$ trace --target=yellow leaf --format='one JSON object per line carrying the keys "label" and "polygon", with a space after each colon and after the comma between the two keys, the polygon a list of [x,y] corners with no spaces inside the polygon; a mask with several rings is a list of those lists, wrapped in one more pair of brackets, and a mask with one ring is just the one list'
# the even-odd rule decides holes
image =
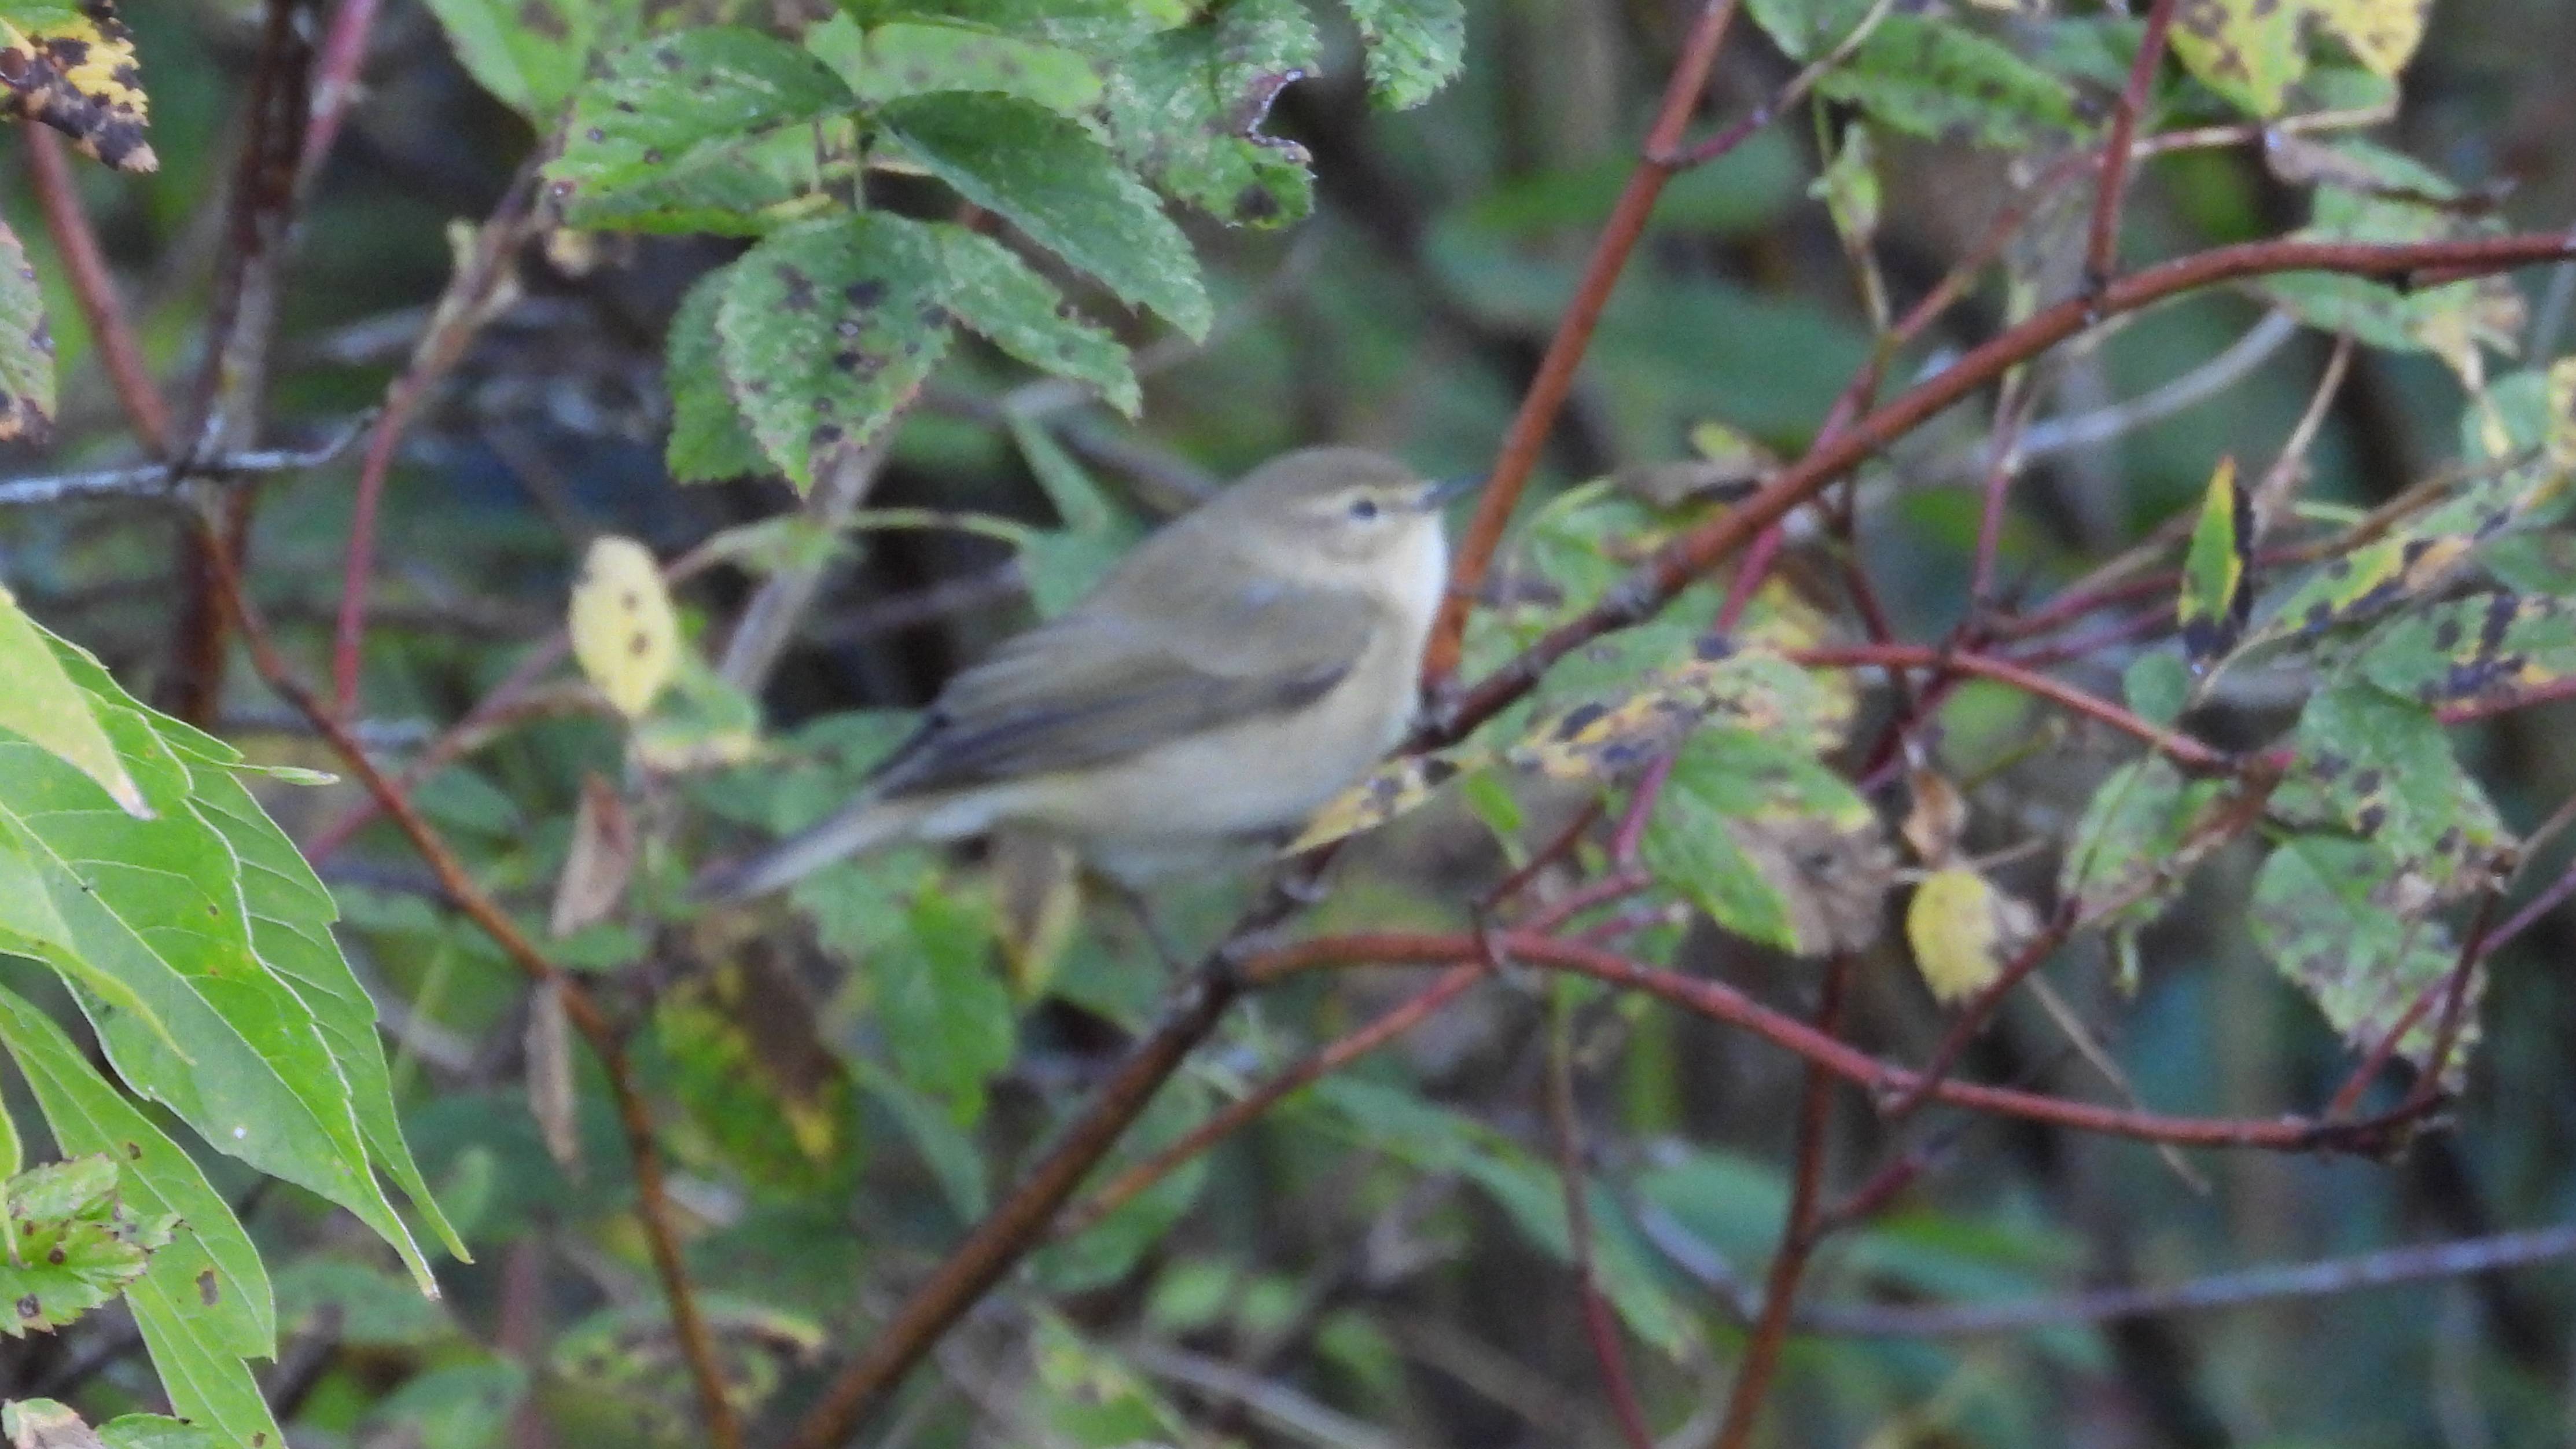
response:
{"label": "yellow leaf", "polygon": [[591,545],[572,594],[568,623],[574,654],[587,678],[629,719],[641,717],[672,678],[679,663],[678,626],[671,602],[651,553],[634,540],[605,535]]}
{"label": "yellow leaf", "polygon": [[2312,11],[2325,28],[2341,38],[2361,64],[2384,78],[2395,78],[2411,59],[2422,41],[2431,0],[2309,0]]}
{"label": "yellow leaf", "polygon": [[157,170],[157,158],[143,138],[148,100],[140,88],[131,34],[114,13],[112,0],[90,0],[77,12],[64,10],[58,19],[15,25],[0,20],[0,112],[40,122],[68,135],[79,150],[119,171],[146,172]]}
{"label": "yellow leaf", "polygon": [[1907,908],[1906,931],[1918,970],[1934,997],[1947,1005],[1971,997],[1995,980],[2006,958],[2028,938],[2037,923],[2026,905],[1996,888],[1973,869],[1956,867],[1933,872],[1918,886]]}
{"label": "yellow leaf", "polygon": [[1440,786],[1461,772],[1459,761],[1443,754],[1398,757],[1327,803],[1282,853],[1292,855],[1378,827],[1425,804]]}

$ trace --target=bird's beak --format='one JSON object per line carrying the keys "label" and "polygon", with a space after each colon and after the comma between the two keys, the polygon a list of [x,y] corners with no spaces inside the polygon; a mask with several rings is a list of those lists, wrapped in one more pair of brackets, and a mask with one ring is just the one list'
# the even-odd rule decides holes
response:
{"label": "bird's beak", "polygon": [[1486,480],[1480,475],[1466,475],[1432,482],[1419,497],[1417,506],[1426,512],[1437,510],[1452,499],[1474,490]]}

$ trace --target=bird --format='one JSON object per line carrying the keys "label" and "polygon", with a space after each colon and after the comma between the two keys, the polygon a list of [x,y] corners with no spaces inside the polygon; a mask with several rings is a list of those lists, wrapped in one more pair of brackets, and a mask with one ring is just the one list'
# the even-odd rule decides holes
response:
{"label": "bird", "polygon": [[1420,661],[1449,576],[1441,504],[1475,480],[1434,483],[1375,451],[1327,445],[1282,453],[1146,538],[1067,611],[1015,636],[944,685],[912,735],[871,771],[853,799],[821,823],[744,862],[709,873],[695,893],[704,901],[743,900],[779,890],[834,862],[892,844],[957,842],[1010,826],[1056,839],[1128,897],[1168,877],[1236,868],[1280,847],[1324,804],[1360,779],[1405,736],[1416,714]]}

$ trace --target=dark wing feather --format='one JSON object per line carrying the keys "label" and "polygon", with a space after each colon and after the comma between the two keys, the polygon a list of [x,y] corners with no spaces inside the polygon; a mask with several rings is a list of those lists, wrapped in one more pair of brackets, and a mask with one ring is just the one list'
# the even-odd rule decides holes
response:
{"label": "dark wing feather", "polygon": [[1375,608],[1365,597],[1268,583],[1235,584],[1186,600],[1163,600],[1197,615],[1190,630],[1178,631],[1141,614],[1130,590],[1106,588],[1073,612],[1009,641],[993,657],[954,678],[935,702],[922,728],[878,770],[873,783],[880,797],[944,790],[1030,774],[1104,766],[1184,735],[1307,705],[1330,691],[1358,661],[1372,633]]}

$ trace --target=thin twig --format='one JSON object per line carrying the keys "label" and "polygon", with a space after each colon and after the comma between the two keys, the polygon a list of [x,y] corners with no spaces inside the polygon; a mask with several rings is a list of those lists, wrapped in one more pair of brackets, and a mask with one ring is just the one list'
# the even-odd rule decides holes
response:
{"label": "thin twig", "polygon": [[2145,742],[2187,770],[2219,774],[2236,768],[2237,761],[2224,753],[2174,729],[2147,721],[2124,707],[2006,659],[1970,651],[1943,650],[1929,646],[1894,644],[1834,646],[1786,651],[1792,662],[1811,667],[1856,667],[1932,668],[1982,677],[2002,683],[2129,734]]}
{"label": "thin twig", "polygon": [[2101,176],[2086,255],[2084,282],[2087,292],[2099,293],[2115,274],[2121,217],[2133,155],[2132,140],[2162,60],[2177,4],[2175,0],[2154,0],[2146,20],[2145,31],[2127,83],[2115,106],[2102,152]]}
{"label": "thin twig", "polygon": [[[821,588],[826,569],[822,564],[787,567],[769,577],[744,608],[716,672],[744,692],[757,695],[778,663]],[[838,452],[826,465],[805,508],[807,520],[818,529],[835,535],[867,498],[889,454],[899,417],[882,423],[878,434],[863,446]]]}
{"label": "thin twig", "polygon": [[1481,491],[1478,506],[1452,562],[1448,590],[1428,644],[1422,671],[1426,687],[1436,696],[1447,688],[1458,666],[1466,619],[1507,523],[1551,433],[1607,302],[1646,226],[1661,190],[1678,168],[1672,153],[1701,99],[1717,55],[1738,8],[1739,0],[1706,0],[1669,78],[1639,159],[1605,223],[1581,278],[1500,446],[1497,460]]}
{"label": "thin twig", "polygon": [[307,450],[269,449],[219,457],[190,465],[184,474],[167,464],[0,481],[0,507],[50,504],[73,499],[133,499],[169,503],[185,501],[176,488],[181,480],[224,482],[305,471],[326,464],[343,454],[368,421],[364,416],[318,446]]}
{"label": "thin twig", "polygon": [[1562,988],[1551,994],[1546,1077],[1547,1113],[1561,1187],[1570,1260],[1587,1337],[1600,1375],[1603,1391],[1630,1449],[1656,1449],[1656,1438],[1636,1394],[1611,1305],[1600,1288],[1595,1261],[1590,1203],[1590,1185],[1573,1082],[1572,1009]]}
{"label": "thin twig", "polygon": [[60,137],[46,126],[21,126],[31,182],[51,236],[103,366],[145,453],[160,457],[167,449],[170,432],[169,407],[153,378],[74,183]]}
{"label": "thin twig", "polygon": [[292,673],[222,552],[213,552],[219,595],[264,681],[309,721],[407,837],[461,912],[490,937],[527,977],[559,992],[567,1017],[597,1055],[610,1086],[633,1159],[640,1219],[683,1355],[695,1384],[710,1443],[721,1449],[740,1449],[742,1440],[709,1327],[700,1312],[680,1255],[654,1125],[619,1033],[580,981],[557,968],[478,884],[440,834],[395,787],[333,713]]}

